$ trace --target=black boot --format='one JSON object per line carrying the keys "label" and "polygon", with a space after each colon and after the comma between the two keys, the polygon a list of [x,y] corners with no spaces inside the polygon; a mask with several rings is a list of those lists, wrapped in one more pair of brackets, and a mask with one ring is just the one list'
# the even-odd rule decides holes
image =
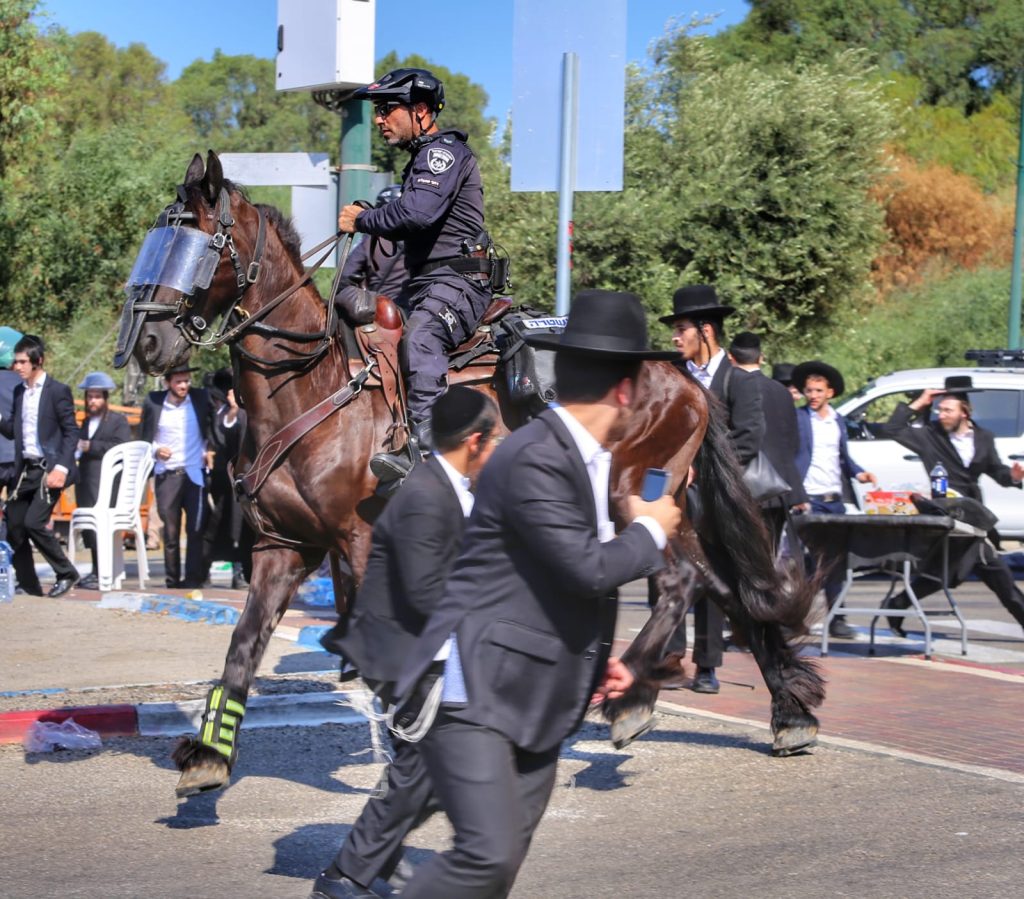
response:
{"label": "black boot", "polygon": [[378,453],[370,459],[370,469],[382,485],[387,485],[387,496],[394,492],[400,482],[409,474],[421,455],[425,455],[433,449],[430,419],[419,422],[412,422],[410,426],[410,440],[404,449],[396,453]]}
{"label": "black boot", "polygon": [[249,583],[244,573],[242,563],[238,562],[232,563],[232,572],[231,589],[248,589]]}

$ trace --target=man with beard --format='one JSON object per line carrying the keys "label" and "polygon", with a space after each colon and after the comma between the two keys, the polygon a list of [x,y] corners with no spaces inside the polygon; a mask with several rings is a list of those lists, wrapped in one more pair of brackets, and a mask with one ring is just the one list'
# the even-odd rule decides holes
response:
{"label": "man with beard", "polygon": [[[88,373],[78,387],[84,391],[86,416],[80,428],[77,453],[79,476],[76,492],[76,505],[87,509],[100,503],[108,505],[111,497],[99,497],[99,490],[103,456],[113,447],[131,440],[131,431],[125,415],[108,409],[109,392],[117,386],[108,374],[96,371]],[[84,530],[83,541],[91,553],[92,571],[80,581],[82,589],[99,590],[96,533],[91,530]]]}
{"label": "man with beard", "polygon": [[[895,440],[919,455],[928,473],[940,462],[946,468],[949,487],[962,496],[981,502],[983,497],[977,480],[984,473],[1003,486],[1020,488],[1024,479],[1024,468],[1019,461],[1008,467],[998,456],[993,433],[972,422],[969,394],[973,388],[970,376],[952,376],[947,378],[943,390],[925,390],[910,404],[899,404],[887,423],[879,426],[878,436]],[[986,541],[979,544],[975,554],[961,565],[953,587],[971,570],[988,586],[1018,623],[1024,627],[1024,595],[1017,586],[1010,568],[991,543]],[[941,589],[941,578],[933,571],[913,580],[911,586],[916,596],[921,598]],[[935,420],[914,428],[911,423],[918,415],[926,415],[935,397],[939,397]],[[904,609],[911,605],[905,591],[889,599],[886,608]],[[906,636],[901,618],[889,618],[890,629],[899,636]]]}

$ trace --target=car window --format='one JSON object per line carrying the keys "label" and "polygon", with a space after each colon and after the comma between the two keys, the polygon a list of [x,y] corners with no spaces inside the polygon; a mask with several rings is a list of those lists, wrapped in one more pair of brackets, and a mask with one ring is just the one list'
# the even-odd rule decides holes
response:
{"label": "car window", "polygon": [[980,390],[969,395],[972,407],[972,418],[978,425],[991,431],[998,437],[1015,437],[1021,435],[1020,413],[1021,391],[1013,390]]}
{"label": "car window", "polygon": [[878,436],[878,424],[885,423],[890,417],[899,402],[910,402],[920,391],[891,393],[878,396],[859,406],[846,416],[848,436],[850,440],[874,439]]}

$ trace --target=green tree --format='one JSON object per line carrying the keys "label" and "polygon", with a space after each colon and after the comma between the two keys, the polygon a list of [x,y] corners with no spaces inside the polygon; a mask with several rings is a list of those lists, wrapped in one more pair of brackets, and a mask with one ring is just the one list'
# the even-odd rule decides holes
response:
{"label": "green tree", "polygon": [[105,36],[95,32],[84,32],[65,37],[64,44],[69,62],[69,75],[57,116],[66,140],[70,141],[77,132],[84,130],[103,130],[124,125],[180,130],[189,126],[180,112],[171,101],[170,90],[165,79],[165,63],[153,56],[143,44],[134,43],[123,49],[115,47]]}
{"label": "green tree", "polygon": [[1024,64],[1024,7],[1016,0],[904,0],[751,0],[751,12],[745,20],[716,38],[723,52],[734,58],[789,65],[800,60],[817,61],[849,48],[867,48],[883,71],[901,71],[919,78],[921,87],[920,100],[928,104],[955,106],[968,113],[979,110],[996,91],[1007,91],[1020,82]]}
{"label": "green tree", "polygon": [[964,351],[971,348],[989,348],[1003,346],[1005,338],[1010,278],[1009,268],[984,268],[974,271],[960,271],[948,277],[945,272],[914,287],[888,294],[884,301],[864,307],[839,309],[830,329],[815,330],[785,341],[774,341],[769,348],[769,358],[775,360],[817,358],[827,359],[842,371],[851,390],[882,373],[902,369],[965,365]]}
{"label": "green tree", "polygon": [[228,56],[217,50],[210,62],[198,60],[187,67],[172,87],[179,104],[191,121],[197,140],[204,146],[223,152],[326,152],[336,158],[339,128],[337,116],[316,105],[309,94],[276,91],[275,61],[247,55]]}

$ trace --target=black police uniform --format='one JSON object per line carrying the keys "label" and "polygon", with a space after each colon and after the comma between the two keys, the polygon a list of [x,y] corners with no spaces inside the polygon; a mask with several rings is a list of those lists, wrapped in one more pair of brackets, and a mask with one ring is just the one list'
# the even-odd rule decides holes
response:
{"label": "black police uniform", "polygon": [[477,245],[484,233],[483,188],[479,170],[464,133],[450,128],[423,136],[414,141],[413,157],[403,173],[402,197],[379,208],[363,211],[357,216],[355,226],[357,231],[404,242],[406,262],[411,276],[397,302],[410,311],[407,327],[405,364],[408,381],[408,407],[411,421],[418,424],[428,421],[433,402],[446,391],[447,354],[475,331],[491,300],[490,276],[484,272],[460,273],[447,264],[466,257],[469,248]]}
{"label": "black police uniform", "polygon": [[372,321],[375,310],[375,296],[382,295],[397,302],[409,277],[403,243],[365,237],[353,248],[347,258],[340,277],[340,286],[335,299],[358,323]]}

